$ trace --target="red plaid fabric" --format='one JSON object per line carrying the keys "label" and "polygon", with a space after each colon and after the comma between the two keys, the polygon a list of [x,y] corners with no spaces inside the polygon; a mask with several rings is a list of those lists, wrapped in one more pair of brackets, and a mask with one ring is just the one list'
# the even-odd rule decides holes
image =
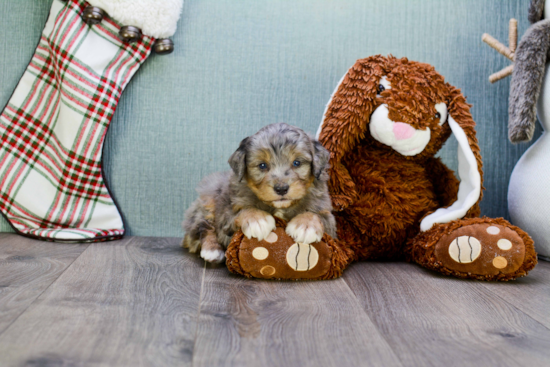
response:
{"label": "red plaid fabric", "polygon": [[81,0],[60,1],[54,0],[49,17],[34,55],[0,118],[0,210],[18,233],[43,239],[73,241],[95,241],[119,238],[125,233],[122,218],[103,181],[101,159],[104,138],[122,92],[131,78],[151,52],[154,39],[146,36],[134,44],[123,43],[118,36],[120,25],[108,17],[98,25],[89,26],[80,18],[88,4]]}

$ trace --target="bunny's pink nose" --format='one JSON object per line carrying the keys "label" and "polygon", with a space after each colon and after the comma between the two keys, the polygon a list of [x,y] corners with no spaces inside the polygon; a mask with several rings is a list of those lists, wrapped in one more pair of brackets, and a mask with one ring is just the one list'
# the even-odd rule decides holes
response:
{"label": "bunny's pink nose", "polygon": [[408,139],[414,135],[415,131],[415,129],[409,125],[404,123],[396,122],[395,122],[393,127],[393,131],[394,135],[397,140],[403,140]]}

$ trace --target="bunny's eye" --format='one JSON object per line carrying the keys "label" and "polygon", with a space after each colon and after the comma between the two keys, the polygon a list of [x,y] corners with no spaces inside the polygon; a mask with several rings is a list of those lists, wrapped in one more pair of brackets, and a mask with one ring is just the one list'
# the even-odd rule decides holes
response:
{"label": "bunny's eye", "polygon": [[385,77],[384,75],[379,81],[379,83],[376,89],[376,94],[377,98],[381,98],[382,96],[381,97],[382,92],[386,91],[391,90],[391,85],[387,79],[386,75]]}
{"label": "bunny's eye", "polygon": [[440,119],[441,117],[440,113],[438,112],[436,112],[435,117],[436,119]]}

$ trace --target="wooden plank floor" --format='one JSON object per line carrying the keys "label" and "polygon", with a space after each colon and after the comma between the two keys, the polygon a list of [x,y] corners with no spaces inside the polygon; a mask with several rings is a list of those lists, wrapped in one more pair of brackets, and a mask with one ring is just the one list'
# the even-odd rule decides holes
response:
{"label": "wooden plank floor", "polygon": [[283,282],[248,280],[230,274],[224,266],[205,266],[201,260],[179,248],[179,238],[132,238],[100,244],[58,244],[29,240],[13,234],[0,234],[0,366],[339,366],[550,366],[550,263],[542,262],[528,277],[509,283],[491,283],[447,278],[406,263],[359,263],[352,265],[339,280],[313,282]]}

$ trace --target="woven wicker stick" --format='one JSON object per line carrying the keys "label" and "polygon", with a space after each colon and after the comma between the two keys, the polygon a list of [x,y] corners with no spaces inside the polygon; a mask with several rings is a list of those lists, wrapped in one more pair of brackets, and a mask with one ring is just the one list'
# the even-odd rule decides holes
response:
{"label": "woven wicker stick", "polygon": [[501,43],[493,37],[486,33],[482,35],[482,41],[486,43],[493,48],[498,52],[512,61],[512,64],[501,70],[489,76],[489,81],[493,83],[506,77],[512,74],[515,58],[515,52],[517,45],[517,20],[512,18],[509,23],[509,45],[508,47]]}
{"label": "woven wicker stick", "polygon": [[517,45],[517,20],[512,18],[509,23],[509,48],[513,54],[514,53],[515,53]]}

